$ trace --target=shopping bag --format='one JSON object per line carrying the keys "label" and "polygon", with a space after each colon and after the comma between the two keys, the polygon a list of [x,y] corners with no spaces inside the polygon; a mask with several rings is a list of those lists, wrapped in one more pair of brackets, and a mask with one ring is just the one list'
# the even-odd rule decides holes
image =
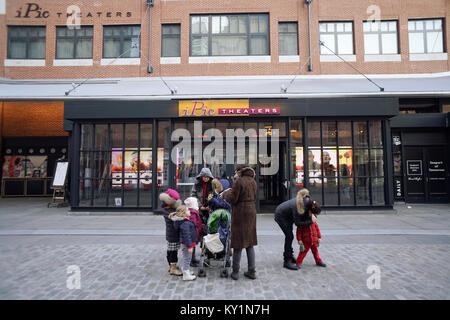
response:
{"label": "shopping bag", "polygon": [[206,247],[210,252],[214,253],[218,253],[224,250],[224,246],[221,240],[220,239],[220,235],[219,233],[215,233],[213,234],[209,234],[204,237],[204,242]]}

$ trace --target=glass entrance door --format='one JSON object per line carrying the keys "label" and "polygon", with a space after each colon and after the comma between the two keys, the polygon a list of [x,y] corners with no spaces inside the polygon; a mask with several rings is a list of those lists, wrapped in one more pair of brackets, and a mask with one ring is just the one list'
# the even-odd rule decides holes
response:
{"label": "glass entrance door", "polygon": [[[258,162],[257,171],[258,192],[259,204],[259,212],[266,213],[273,213],[278,205],[287,199],[288,193],[288,176],[287,172],[288,158],[286,142],[280,140],[278,154],[273,160],[278,162],[278,171],[272,175],[262,175],[261,169],[269,166],[270,165],[265,165],[260,161]],[[271,147],[268,147],[268,154],[271,155],[272,153]]]}

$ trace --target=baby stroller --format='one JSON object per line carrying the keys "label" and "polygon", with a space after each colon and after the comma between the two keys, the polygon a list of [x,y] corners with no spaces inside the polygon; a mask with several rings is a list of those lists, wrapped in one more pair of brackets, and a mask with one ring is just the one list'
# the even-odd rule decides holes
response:
{"label": "baby stroller", "polygon": [[228,278],[229,272],[229,267],[231,266],[230,231],[231,216],[229,211],[221,208],[214,211],[210,214],[206,225],[207,235],[202,238],[201,245],[200,268],[198,272],[198,277],[206,277],[206,267],[214,267],[211,261],[219,261],[219,263],[216,267],[221,268],[220,277]]}

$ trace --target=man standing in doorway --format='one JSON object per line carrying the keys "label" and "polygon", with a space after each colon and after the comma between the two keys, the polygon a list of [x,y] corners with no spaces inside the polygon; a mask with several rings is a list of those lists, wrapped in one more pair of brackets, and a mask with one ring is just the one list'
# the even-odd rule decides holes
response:
{"label": "man standing in doorway", "polygon": [[298,270],[299,268],[296,263],[296,259],[294,257],[292,243],[294,238],[293,227],[293,223],[297,226],[308,226],[315,222],[315,217],[313,214],[311,219],[308,214],[304,213],[309,211],[311,207],[312,201],[309,195],[309,191],[306,189],[302,189],[297,194],[296,198],[288,200],[280,204],[276,209],[274,218],[283,232],[285,236],[284,251],[283,255],[284,261],[283,267],[292,270]]}

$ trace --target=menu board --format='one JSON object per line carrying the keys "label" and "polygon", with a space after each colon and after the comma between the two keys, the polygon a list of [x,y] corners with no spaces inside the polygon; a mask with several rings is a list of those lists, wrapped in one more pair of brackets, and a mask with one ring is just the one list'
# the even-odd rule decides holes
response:
{"label": "menu board", "polygon": [[55,172],[52,183],[52,188],[64,187],[65,185],[67,175],[68,167],[68,162],[57,162]]}

